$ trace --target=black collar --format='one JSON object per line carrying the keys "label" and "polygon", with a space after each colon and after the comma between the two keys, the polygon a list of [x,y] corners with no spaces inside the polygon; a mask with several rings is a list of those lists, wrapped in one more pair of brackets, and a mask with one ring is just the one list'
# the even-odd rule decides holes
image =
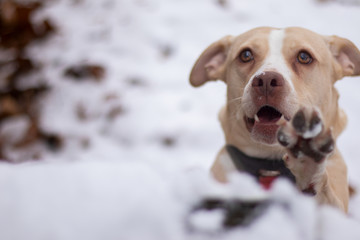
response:
{"label": "black collar", "polygon": [[283,159],[266,159],[251,157],[245,154],[237,148],[231,145],[226,145],[226,149],[231,157],[234,164],[238,170],[246,172],[254,176],[259,180],[260,177],[273,174],[277,177],[283,177],[288,178],[291,182],[295,183],[296,181],[294,175],[290,171],[285,165]]}

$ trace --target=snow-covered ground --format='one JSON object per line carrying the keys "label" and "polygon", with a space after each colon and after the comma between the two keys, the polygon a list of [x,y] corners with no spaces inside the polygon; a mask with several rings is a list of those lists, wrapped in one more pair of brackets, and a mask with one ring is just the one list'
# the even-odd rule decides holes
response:
{"label": "snow-covered ground", "polygon": [[[44,154],[42,161],[15,165],[0,164],[0,240],[31,239],[250,239],[360,239],[360,196],[356,195],[351,201],[349,217],[327,206],[318,207],[311,198],[299,194],[286,182],[278,181],[270,192],[263,192],[248,175],[234,175],[229,186],[220,186],[209,177],[208,169],[224,140],[216,114],[225,101],[225,84],[215,81],[195,90],[188,84],[188,76],[193,63],[206,46],[225,35],[235,35],[258,26],[301,26],[326,35],[335,34],[350,39],[360,48],[360,34],[357,25],[360,20],[360,6],[333,2],[325,3],[309,0],[296,1],[276,0],[228,0],[223,7],[215,0],[101,0],[58,0],[49,2],[33,21],[48,15],[58,28],[57,34],[44,44],[32,46],[28,53],[43,64],[43,78],[48,80],[54,91],[43,101],[41,120],[42,126],[50,132],[60,133],[66,139],[64,151]],[[210,212],[191,220],[208,231],[192,232],[185,225],[190,208],[205,196],[240,197],[246,199],[268,198],[289,204],[287,209],[275,205],[250,227],[224,231],[215,231],[220,212]],[[340,102],[350,118],[348,127],[337,143],[348,164],[350,182],[360,188],[358,156],[360,152],[358,137],[360,117],[358,109],[360,105],[360,78],[348,78],[336,83],[341,95]],[[106,68],[106,78],[101,82],[76,82],[64,76],[63,72],[68,67],[80,63],[100,64]],[[114,109],[121,109],[121,113],[115,118],[108,117]],[[85,116],[81,121],[78,116],[79,107]]]}

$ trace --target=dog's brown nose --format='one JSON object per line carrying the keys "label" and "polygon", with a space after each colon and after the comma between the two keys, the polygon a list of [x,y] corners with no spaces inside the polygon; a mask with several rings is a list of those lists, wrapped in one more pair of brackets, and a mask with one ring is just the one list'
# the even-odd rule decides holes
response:
{"label": "dog's brown nose", "polygon": [[276,72],[271,71],[267,71],[260,74],[255,77],[252,81],[252,86],[255,91],[257,95],[269,97],[267,96],[274,96],[277,92],[281,90],[284,84],[284,79],[282,75]]}

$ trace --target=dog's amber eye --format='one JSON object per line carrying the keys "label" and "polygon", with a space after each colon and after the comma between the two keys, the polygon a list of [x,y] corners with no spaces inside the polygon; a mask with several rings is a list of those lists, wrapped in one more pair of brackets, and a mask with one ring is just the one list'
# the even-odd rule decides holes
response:
{"label": "dog's amber eye", "polygon": [[246,49],[244,50],[240,53],[239,58],[241,62],[245,63],[249,62],[254,59],[253,55],[251,51],[252,50]]}
{"label": "dog's amber eye", "polygon": [[310,54],[305,51],[301,51],[301,53],[300,51],[297,57],[298,62],[302,64],[310,64],[313,60],[313,59]]}

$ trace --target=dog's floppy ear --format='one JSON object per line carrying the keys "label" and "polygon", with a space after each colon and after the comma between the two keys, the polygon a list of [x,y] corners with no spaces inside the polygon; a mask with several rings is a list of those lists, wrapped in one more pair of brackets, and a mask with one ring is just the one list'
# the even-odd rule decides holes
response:
{"label": "dog's floppy ear", "polygon": [[341,72],[339,78],[346,76],[355,76],[360,75],[360,52],[356,46],[352,42],[347,39],[336,36],[331,36],[326,38],[331,52],[341,67]]}
{"label": "dog's floppy ear", "polygon": [[194,87],[200,86],[207,81],[212,80],[217,80],[219,79],[224,80],[225,67],[225,63],[227,56],[228,49],[230,48],[233,38],[232,36],[227,36],[214,43],[209,46],[200,56],[194,65],[190,75],[190,81],[191,85],[196,86]]}

